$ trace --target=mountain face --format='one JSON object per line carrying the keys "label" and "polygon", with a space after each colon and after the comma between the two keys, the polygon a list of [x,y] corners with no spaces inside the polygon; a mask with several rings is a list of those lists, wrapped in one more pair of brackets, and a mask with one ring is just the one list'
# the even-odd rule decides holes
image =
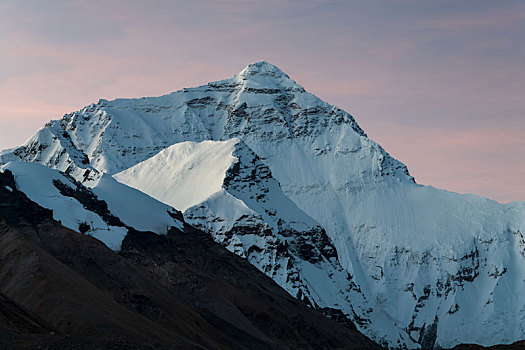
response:
{"label": "mountain face", "polygon": [[[323,311],[329,315],[355,314],[352,300],[359,300],[363,306],[366,300],[353,281],[352,277],[339,263],[337,252],[326,232],[319,224],[300,209],[283,193],[278,182],[269,169],[249,147],[237,138],[224,141],[183,142],[170,146],[151,158],[115,175],[118,181],[140,190],[165,203],[184,210],[185,219],[193,226],[212,234],[213,238],[231,251],[244,258],[274,280],[292,295]],[[367,310],[358,310],[361,314]]]}
{"label": "mountain face", "polygon": [[[126,220],[113,215],[107,208],[119,208],[102,200],[92,191],[54,171],[37,164],[11,164],[0,173],[0,348],[7,349],[62,348],[89,349],[331,349],[335,348],[366,349],[379,347],[353,328],[340,325],[292,297],[243,259],[229,252],[204,233],[188,225],[180,218],[172,220],[176,224],[163,233],[136,230],[127,225],[128,232],[118,246],[118,252],[108,249],[102,242],[115,235],[114,227]],[[105,234],[95,226],[82,234],[68,229],[53,218],[68,211],[69,218],[83,220],[90,212],[93,217],[112,218]],[[21,189],[33,195],[36,189],[27,187],[27,177],[38,178],[47,173],[56,181],[40,182],[37,192],[62,198],[63,208],[50,210],[35,203]],[[141,202],[142,195],[133,197],[137,204],[151,204],[156,201]],[[56,187],[61,188],[65,195],[54,193]],[[91,230],[99,233],[97,239],[91,236]]]}
{"label": "mountain face", "polygon": [[326,103],[306,91],[275,66],[260,61],[250,65],[232,78],[154,98],[103,100],[47,124],[21,147],[0,153],[0,164],[15,161],[36,162],[62,171],[96,191],[101,182],[116,179],[147,194],[168,206],[182,210],[189,223],[209,232],[214,239],[264,272],[291,294],[330,314],[350,319],[364,333],[379,343],[393,347],[450,347],[462,343],[488,345],[518,341],[525,333],[525,203],[502,204],[472,195],[461,195],[416,184],[405,165],[391,157],[381,146],[369,139],[350,114]]}
{"label": "mountain face", "polygon": [[147,231],[165,235],[172,228],[180,229],[184,227],[182,214],[169,206],[157,201],[141,192],[121,184],[108,175],[101,176],[93,188],[87,188],[73,178],[56,170],[38,164],[15,162],[0,167],[0,171],[9,171],[16,179],[16,188],[27,196],[32,201],[45,208],[52,210],[53,218],[69,229],[95,237],[111,249],[118,251],[127,233],[131,230]]}

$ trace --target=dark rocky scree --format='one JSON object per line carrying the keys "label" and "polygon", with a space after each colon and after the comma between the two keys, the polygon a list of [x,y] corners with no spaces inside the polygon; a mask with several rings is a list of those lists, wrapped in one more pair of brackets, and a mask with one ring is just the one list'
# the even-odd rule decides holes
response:
{"label": "dark rocky scree", "polygon": [[67,229],[52,219],[52,212],[38,206],[17,190],[13,175],[7,171],[0,175],[0,349],[60,348],[97,349],[207,348],[212,349],[295,349],[372,348],[377,346],[350,326],[345,328],[290,296],[272,281],[242,259],[227,251],[202,232],[187,226],[183,232],[173,228],[167,236],[131,230],[124,240],[121,251],[118,255],[93,238]]}

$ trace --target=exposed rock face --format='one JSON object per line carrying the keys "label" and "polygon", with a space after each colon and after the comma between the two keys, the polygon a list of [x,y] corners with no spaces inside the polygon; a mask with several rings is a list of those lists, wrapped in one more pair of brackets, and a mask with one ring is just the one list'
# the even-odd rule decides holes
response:
{"label": "exposed rock face", "polygon": [[[461,343],[495,344],[516,342],[525,332],[525,276],[524,261],[525,203],[502,204],[472,195],[460,195],[416,184],[404,164],[394,159],[380,146],[368,138],[351,115],[322,101],[306,91],[276,67],[263,61],[250,65],[233,78],[155,98],[104,100],[50,123],[19,149],[0,154],[0,162],[19,160],[37,162],[65,171],[86,184],[94,187],[102,173],[117,174],[144,163],[172,147],[181,148],[185,142],[222,141],[233,145],[229,155],[238,160],[220,164],[226,166],[212,194],[221,192],[220,196],[201,198],[181,208],[164,197],[162,201],[184,211],[191,223],[210,231],[214,239],[248,260],[293,294],[327,310],[338,310],[353,320],[360,330],[377,341],[392,347],[451,346]],[[275,210],[274,194],[293,202],[295,219],[285,210]],[[194,173],[189,167],[177,170],[178,178],[190,179]],[[154,197],[167,186],[163,185],[142,190]],[[211,154],[225,149],[217,143],[207,149]],[[220,208],[238,208],[243,216]],[[311,288],[314,274],[319,288]],[[137,176],[137,185],[145,178]]]}
{"label": "exposed rock face", "polygon": [[119,253],[110,250],[96,239],[63,227],[53,219],[53,212],[29,200],[25,194],[17,189],[16,177],[6,169],[0,176],[0,344],[4,349],[59,348],[98,349],[162,349],[166,348],[189,349],[289,349],[378,348],[375,344],[354,329],[342,326],[296,300],[245,261],[224,249],[205,234],[185,224],[183,230],[173,227],[164,235],[130,229],[123,242]]}
{"label": "exposed rock face", "polygon": [[[115,176],[119,181],[150,194],[159,200],[176,207],[185,208],[185,219],[195,227],[211,233],[213,238],[231,251],[244,258],[274,280],[291,294],[317,308],[332,310],[336,305],[344,310],[343,315],[355,314],[351,300],[361,300],[361,305],[366,304],[365,298],[355,285],[350,274],[340,266],[336,250],[323,228],[301,210],[287,197],[282,193],[279,183],[273,177],[271,171],[250,148],[237,138],[226,141],[205,141],[200,143],[188,142],[174,145],[162,151],[157,155]],[[211,177],[220,181],[215,184],[209,184],[210,167],[219,171]],[[327,304],[326,291],[334,295]],[[333,315],[340,319],[341,313]],[[193,193],[187,194],[188,188]]]}

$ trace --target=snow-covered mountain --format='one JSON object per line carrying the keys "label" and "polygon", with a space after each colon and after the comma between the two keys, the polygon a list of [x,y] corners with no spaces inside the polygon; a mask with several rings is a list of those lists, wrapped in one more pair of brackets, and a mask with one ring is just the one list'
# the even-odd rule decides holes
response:
{"label": "snow-covered mountain", "polygon": [[183,230],[184,222],[181,213],[169,206],[162,203],[139,191],[118,182],[105,173],[97,181],[93,188],[88,188],[71,177],[53,169],[37,164],[22,162],[10,162],[0,167],[0,172],[9,171],[13,175],[17,189],[43,208],[52,210],[54,219],[58,221],[64,226],[71,229],[94,237],[101,241],[112,250],[120,250],[122,242],[130,229],[138,231],[147,231],[165,235],[171,229]]}
{"label": "snow-covered mountain", "polygon": [[[345,315],[367,314],[366,299],[354,283],[351,275],[340,266],[336,250],[322,227],[299,208],[282,192],[279,184],[269,169],[249,147],[237,138],[224,141],[181,142],[168,147],[151,158],[113,176],[121,182],[149,194],[160,201],[184,210],[184,216],[188,223],[206,232],[210,232],[216,241],[224,245],[231,251],[247,259],[250,263],[269,276],[292,295],[323,311],[328,315],[341,318]],[[360,309],[354,311],[353,304]]]}
{"label": "snow-covered mountain", "polygon": [[[182,231],[172,226],[167,234],[139,231],[128,225],[135,222],[130,214],[137,215],[137,225],[156,224],[149,214],[158,209],[157,219],[162,220],[164,208],[181,219],[180,214],[134,190],[122,190],[126,186],[107,181],[103,190],[115,190],[131,202],[107,203],[93,192],[67,176],[38,164],[17,164],[11,163],[0,172],[0,349],[36,349],[41,347],[56,349],[291,349],[303,350],[360,349],[379,349],[377,345],[355,329],[330,320],[292,297],[269,278],[252,266],[244,259],[229,252],[205,233],[185,224]],[[118,227],[129,230],[124,239],[114,251],[105,247],[101,240],[109,244],[119,237]],[[52,208],[46,209],[29,199],[27,194]],[[76,231],[65,227],[53,218],[60,217]],[[88,219],[97,225],[80,227]],[[177,226],[183,222],[174,218],[171,222]],[[113,214],[117,210],[126,223]],[[94,230],[99,240],[93,238]]]}
{"label": "snow-covered mountain", "polygon": [[525,203],[502,204],[472,195],[461,195],[416,184],[404,165],[390,156],[381,146],[369,139],[350,114],[326,103],[306,91],[275,66],[262,61],[250,65],[232,78],[154,98],[103,100],[47,124],[21,147],[0,153],[0,163],[19,161],[37,162],[63,171],[96,190],[97,184],[109,174],[167,204],[181,210],[191,223],[209,231],[216,240],[247,259],[295,296],[309,300],[312,305],[341,311],[353,320],[361,331],[375,340],[393,347],[449,347],[459,343],[476,343],[484,345],[508,343],[525,337]]}

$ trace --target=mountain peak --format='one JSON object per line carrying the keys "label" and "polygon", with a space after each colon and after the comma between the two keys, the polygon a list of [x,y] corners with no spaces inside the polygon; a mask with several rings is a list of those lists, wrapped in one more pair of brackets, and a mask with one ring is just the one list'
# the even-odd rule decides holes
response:
{"label": "mountain peak", "polygon": [[247,66],[239,73],[233,79],[240,80],[245,87],[259,89],[263,88],[266,89],[290,89],[296,91],[304,92],[303,88],[289,77],[289,76],[276,66],[265,61],[253,62]]}
{"label": "mountain peak", "polygon": [[265,61],[261,61],[257,62],[251,63],[240,72],[237,76],[245,78],[249,78],[251,76],[263,76],[277,78],[284,78],[289,79],[289,76],[276,66]]}

